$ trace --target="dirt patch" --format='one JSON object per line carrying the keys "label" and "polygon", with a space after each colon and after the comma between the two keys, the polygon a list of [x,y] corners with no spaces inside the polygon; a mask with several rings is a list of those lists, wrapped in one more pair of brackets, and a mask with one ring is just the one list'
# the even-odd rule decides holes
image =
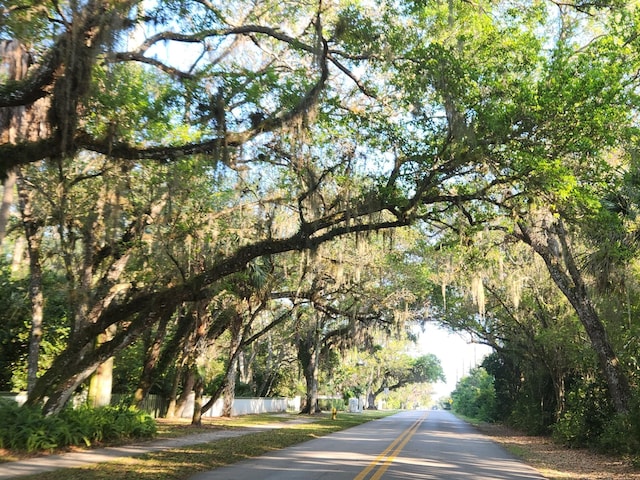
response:
{"label": "dirt patch", "polygon": [[548,479],[597,480],[640,480],[640,469],[634,468],[630,460],[614,456],[599,454],[586,449],[570,449],[554,442],[550,437],[527,436],[513,429],[500,425],[490,425],[484,424],[476,427],[483,433],[489,436],[498,443],[536,469]]}

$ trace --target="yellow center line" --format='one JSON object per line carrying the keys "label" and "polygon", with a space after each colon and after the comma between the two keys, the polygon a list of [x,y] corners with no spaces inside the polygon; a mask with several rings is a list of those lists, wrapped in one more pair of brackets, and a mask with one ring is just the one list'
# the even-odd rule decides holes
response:
{"label": "yellow center line", "polygon": [[380,467],[371,478],[371,480],[378,480],[388,468],[393,461],[406,445],[417,430],[428,414],[426,412],[421,418],[417,420],[407,429],[400,435],[380,454],[363,470],[353,479],[356,480],[364,480],[369,473],[379,465]]}

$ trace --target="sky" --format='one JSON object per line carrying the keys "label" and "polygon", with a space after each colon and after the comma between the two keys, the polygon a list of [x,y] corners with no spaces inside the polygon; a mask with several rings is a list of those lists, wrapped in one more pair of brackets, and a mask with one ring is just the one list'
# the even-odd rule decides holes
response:
{"label": "sky", "polygon": [[490,354],[492,349],[485,345],[470,343],[469,337],[462,334],[455,333],[433,324],[426,324],[424,331],[420,333],[418,345],[420,355],[430,353],[439,358],[446,378],[446,383],[440,382],[434,384],[434,399],[449,395],[455,388],[458,379],[468,374],[469,370],[480,364],[486,355]]}

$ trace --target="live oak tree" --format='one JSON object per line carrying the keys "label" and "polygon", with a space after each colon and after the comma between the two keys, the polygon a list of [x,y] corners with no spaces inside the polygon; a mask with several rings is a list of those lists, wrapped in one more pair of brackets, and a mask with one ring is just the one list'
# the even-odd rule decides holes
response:
{"label": "live oak tree", "polygon": [[[340,69],[341,64],[331,57],[323,37],[319,12],[311,11],[310,28],[301,31],[299,38],[281,34],[273,28],[252,24],[236,29],[231,13],[200,2],[180,4],[185,11],[194,9],[217,28],[203,33],[189,29],[186,33],[157,30],[135,50],[118,49],[126,29],[138,22],[153,22],[163,27],[164,5],[145,13],[138,2],[122,2],[115,5],[90,2],[80,5],[72,1],[63,8],[36,9],[37,39],[53,38],[52,48],[44,54],[24,82],[11,84],[12,95],[7,96],[5,106],[28,102],[41,96],[53,99],[48,120],[52,134],[44,141],[21,145],[9,158],[15,162],[30,162],[44,158],[72,157],[82,149],[128,160],[144,158],[165,160],[195,153],[213,154],[213,160],[235,168],[237,157],[235,149],[254,140],[257,136],[284,126],[297,127],[311,110],[327,80],[329,60]],[[158,139],[148,133],[148,116],[137,115],[143,120],[134,124],[138,129],[138,135],[129,135],[135,128],[120,121],[119,114],[131,107],[130,102],[105,102],[100,93],[109,93],[107,72],[124,73],[118,66],[118,62],[137,62],[155,67],[176,83],[184,119],[201,128],[197,133],[185,128],[182,136],[163,146],[157,147]],[[316,84],[301,81],[302,89],[291,88],[294,82],[286,82],[280,92],[275,92],[280,80],[274,82],[274,57],[255,50],[256,58],[263,58],[254,72],[243,74],[244,80],[238,83],[234,68],[242,68],[232,52],[242,41],[225,43],[223,39],[234,36],[239,39],[246,37],[256,41],[264,36],[265,46],[292,46],[290,59],[317,71]],[[208,54],[197,57],[188,70],[148,54],[159,41],[203,45],[203,54],[211,51],[209,40],[222,40],[216,46],[222,55],[216,57]],[[24,13],[33,14],[35,6],[26,3],[8,12],[16,15],[4,25],[7,30],[19,36],[18,21]],[[283,69],[285,78],[293,78],[304,70],[291,70],[289,63]],[[80,118],[80,112],[94,112],[86,118]],[[52,72],[62,69],[65,75],[55,76]],[[206,56],[210,63],[198,63]],[[95,94],[91,88],[103,85]],[[279,93],[281,102],[273,104]],[[116,92],[121,96],[124,89],[118,88]],[[243,49],[252,49],[245,41]],[[98,61],[105,60],[106,70]],[[61,34],[56,25],[63,25]],[[244,95],[251,91],[251,98]],[[301,78],[306,79],[306,70]]]}
{"label": "live oak tree", "polygon": [[[28,190],[22,172],[18,169],[8,172],[3,183],[3,200],[0,209],[0,246],[5,237],[14,195],[14,186],[18,191],[19,200],[18,204],[26,241],[29,264],[29,297],[31,305],[31,327],[29,339],[29,352],[27,358],[27,391],[31,391],[34,387],[38,372],[43,330],[44,302],[43,287],[43,268],[40,249],[43,233],[41,222],[34,213],[34,203],[32,194]],[[41,127],[48,104],[46,100],[40,100],[28,108],[14,108],[4,109],[0,115],[0,124],[2,124],[2,143],[14,144],[19,142],[36,140],[47,134],[46,127]],[[0,55],[4,59],[0,73],[7,81],[17,81],[27,77],[29,65],[29,54],[19,42],[6,40],[0,43]],[[20,253],[13,261],[18,265],[22,260]]]}
{"label": "live oak tree", "polygon": [[352,381],[364,387],[366,391],[366,408],[371,409],[377,408],[376,400],[381,394],[393,392],[410,385],[425,384],[430,384],[446,380],[439,360],[434,354],[428,354],[418,357],[414,357],[409,354],[413,346],[412,342],[405,339],[404,341],[390,339],[376,346],[369,352],[359,350],[356,366],[349,369],[353,372]]}
{"label": "live oak tree", "polygon": [[[39,45],[48,47],[24,81],[6,84],[1,105],[7,107],[29,103],[39,98],[50,97],[52,105],[48,119],[51,136],[43,140],[3,146],[4,169],[41,160],[65,161],[84,151],[105,155],[131,165],[134,160],[167,160],[200,153],[210,155],[214,164],[220,162],[233,170],[249,159],[288,164],[295,160],[279,154],[279,146],[266,143],[267,133],[301,125],[316,103],[327,81],[329,65],[333,65],[348,78],[352,76],[339,60],[340,52],[330,53],[322,32],[322,16],[315,10],[309,12],[310,27],[296,33],[296,37],[280,34],[263,16],[263,25],[252,25],[250,9],[246,27],[234,28],[232,14],[195,1],[191,6],[213,23],[213,31],[177,33],[157,30],[133,52],[117,48],[125,43],[120,34],[137,22],[157,22],[166,12],[163,3],[153,12],[133,11],[139,2],[92,2],[84,4],[71,3],[51,12],[35,9],[36,18],[44,28],[38,32],[52,40]],[[160,317],[160,311],[173,310],[184,301],[205,293],[206,288],[218,279],[242,269],[253,258],[284,251],[311,247],[335,236],[362,229],[386,227],[406,223],[406,219],[388,218],[359,227],[358,217],[386,209],[376,196],[365,199],[357,198],[349,203],[329,205],[325,211],[299,210],[298,228],[277,239],[260,238],[217,260],[207,271],[188,279],[179,286],[143,290],[119,306],[113,306],[77,332],[73,345],[41,379],[29,401],[35,403],[48,396],[47,411],[59,410],[68,396],[92,371]],[[181,87],[183,116],[201,127],[201,133],[187,132],[171,144],[160,145],[141,124],[137,124],[138,136],[129,137],[130,127],[123,129],[117,116],[119,112],[99,103],[100,96],[91,92],[103,77],[100,72],[117,68],[120,62],[138,62],[156,67]],[[207,53],[205,67],[181,70],[145,54],[153,45],[170,40],[207,45],[213,40],[222,56]],[[243,68],[231,52],[241,44],[244,53],[251,46],[243,38],[264,43],[265,51],[253,50],[262,59],[254,72],[246,71],[241,82],[233,69]],[[131,320],[128,326],[87,356],[78,354],[102,332],[126,319]],[[319,191],[321,177],[308,177],[304,189]],[[263,53],[284,47],[289,53],[281,70],[277,64],[285,55]],[[310,194],[303,191],[297,201],[302,207]],[[5,25],[6,30],[18,33],[12,20]],[[250,157],[238,148],[242,146],[249,147]],[[20,8],[9,12],[20,16],[25,10]],[[238,41],[228,43],[223,40],[233,37]],[[354,76],[351,83],[360,88]],[[59,69],[64,75],[53,75]],[[209,45],[203,52],[212,52]]]}
{"label": "live oak tree", "polygon": [[[449,211],[443,208],[435,219],[430,211],[422,217],[433,225],[459,232],[463,240],[473,241],[472,231],[492,226],[505,229],[529,245],[543,258],[552,278],[573,306],[600,361],[601,370],[607,381],[612,402],[618,412],[625,413],[629,407],[628,379],[610,342],[574,256],[567,223],[579,224],[580,216],[597,207],[599,186],[615,177],[615,172],[605,162],[612,149],[620,147],[633,124],[631,106],[635,77],[626,69],[638,61],[633,7],[619,9],[601,24],[581,7],[563,5],[555,7],[539,2],[494,21],[481,10],[465,4],[451,4],[446,7],[428,5],[423,11],[429,19],[439,11],[438,21],[429,24],[434,39],[426,45],[417,42],[411,59],[428,59],[427,63],[407,61],[406,84],[423,99],[437,98],[445,116],[448,136],[455,139],[455,157],[474,162],[465,183],[449,182],[450,189],[458,192],[474,185],[485,185],[487,194],[483,202],[449,203]],[[548,13],[553,13],[559,21],[553,36],[537,36],[535,25],[544,25]],[[432,100],[426,113],[424,103],[418,111],[427,121],[434,121]],[[464,34],[471,27],[475,33],[473,40]],[[505,182],[503,188],[490,188],[501,180]],[[604,36],[600,30],[588,36],[595,27],[608,31]],[[451,78],[461,79],[452,84]]]}
{"label": "live oak tree", "polygon": [[323,364],[327,365],[332,355],[340,356],[343,351],[358,343],[363,347],[370,344],[373,331],[393,330],[398,323],[393,314],[394,300],[386,300],[380,292],[379,276],[375,274],[382,260],[381,252],[372,247],[376,242],[369,243],[357,237],[343,239],[322,246],[301,258],[300,277],[294,282],[300,286],[292,291],[292,300],[299,298],[303,301],[296,309],[293,327],[295,332],[295,348],[306,385],[306,396],[301,411],[311,414],[315,413],[319,389],[319,377]]}
{"label": "live oak tree", "polygon": [[[93,1],[11,6],[1,26],[3,34],[31,42],[35,63],[26,79],[2,84],[0,107],[10,108],[50,98],[46,139],[0,147],[4,170],[44,160],[54,166],[96,154],[135,173],[141,164],[172,163],[185,156],[202,155],[213,178],[220,170],[246,180],[247,194],[236,199],[262,214],[241,239],[226,236],[226,245],[196,274],[126,288],[126,294],[77,332],[76,340],[40,380],[28,402],[36,403],[48,396],[47,412],[61,409],[65,398],[99,365],[182,304],[212,298],[216,282],[242,271],[256,258],[312,249],[339,236],[424,222],[424,232],[437,242],[444,228],[458,232],[463,241],[471,241],[473,231],[496,225],[528,242],[527,232],[536,227],[538,202],[554,206],[543,243],[529,242],[548,262],[561,288],[572,263],[556,264],[547,237],[575,221],[598,194],[581,190],[584,185],[607,178],[603,157],[630,124],[637,55],[634,7],[615,4],[520,2],[481,3],[420,1],[378,6],[375,16],[363,4],[337,5],[236,2],[225,6],[203,1],[158,2],[145,12],[140,1]],[[154,108],[131,107],[142,114],[132,116],[117,81],[132,63],[171,87],[146,92]],[[627,400],[613,356],[602,343],[595,342],[616,406],[624,412]],[[563,292],[576,296],[574,304],[586,327],[600,323],[585,306],[591,299],[575,275]],[[93,349],[98,334],[117,324],[116,336]],[[273,228],[275,215],[290,218],[289,228]],[[185,21],[178,26],[171,21],[177,12]]]}
{"label": "live oak tree", "polygon": [[482,365],[495,377],[496,407],[494,413],[498,418],[507,420],[530,432],[544,432],[567,412],[566,400],[569,393],[581,388],[581,378],[594,378],[599,376],[596,357],[589,343],[574,308],[553,281],[542,259],[527,245],[507,236],[501,231],[485,230],[474,236],[472,244],[452,245],[448,249],[431,247],[419,254],[425,264],[431,266],[429,279],[437,285],[443,281],[437,266],[449,274],[446,280],[446,306],[441,295],[433,297],[435,316],[452,329],[466,332],[477,342],[491,346],[495,353]]}

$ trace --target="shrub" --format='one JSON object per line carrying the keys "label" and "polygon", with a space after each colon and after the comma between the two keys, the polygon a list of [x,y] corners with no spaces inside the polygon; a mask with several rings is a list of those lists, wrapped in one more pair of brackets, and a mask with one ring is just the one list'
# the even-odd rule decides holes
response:
{"label": "shrub", "polygon": [[32,407],[22,407],[13,401],[0,400],[0,447],[31,452],[51,450],[57,448],[82,445],[89,446],[97,442],[117,442],[125,439],[148,438],[153,437],[157,431],[154,419],[149,415],[131,408],[119,407],[104,407],[96,409],[81,407],[77,409],[65,409],[58,415],[44,416],[40,409]]}
{"label": "shrub", "polygon": [[522,394],[515,401],[510,415],[507,419],[508,424],[524,432],[529,435],[545,435],[550,433],[554,420],[553,413],[549,411],[546,405],[542,406],[540,400],[533,395]]}
{"label": "shrub", "polygon": [[0,447],[31,452],[43,450],[50,450],[57,447],[54,434],[52,435],[51,427],[54,422],[44,417],[39,409],[30,407],[21,407],[15,402],[11,400],[0,400]]}
{"label": "shrub", "polygon": [[104,407],[100,412],[104,418],[103,429],[104,440],[109,441],[119,440],[125,438],[146,438],[154,436],[156,432],[156,425],[154,419],[146,413],[137,410],[133,408],[117,407]]}
{"label": "shrub", "polygon": [[319,399],[318,404],[319,408],[324,411],[331,411],[334,407],[338,410],[346,410],[345,401],[342,399]]}
{"label": "shrub", "polygon": [[605,424],[602,432],[599,436],[597,442],[597,448],[608,453],[613,453],[623,455],[627,455],[633,458],[637,461],[640,454],[640,409],[639,398],[634,398],[629,412],[625,414],[616,414]]}
{"label": "shrub", "polygon": [[454,411],[468,417],[484,421],[494,421],[496,417],[495,410],[495,391],[493,383],[493,378],[483,367],[479,367],[472,370],[469,376],[462,378],[458,383],[452,395]]}
{"label": "shrub", "polygon": [[637,421],[634,421],[634,414],[630,413],[628,414],[617,414],[612,419],[607,422],[598,438],[596,447],[600,450],[610,453],[626,455],[640,453],[640,439],[638,435],[638,428]]}
{"label": "shrub", "polygon": [[553,435],[555,439],[569,446],[586,446],[593,447],[598,445],[600,436],[605,432],[605,427],[614,417],[614,413],[609,401],[606,387],[602,384],[591,379],[584,379],[568,393],[565,412],[553,427]]}

